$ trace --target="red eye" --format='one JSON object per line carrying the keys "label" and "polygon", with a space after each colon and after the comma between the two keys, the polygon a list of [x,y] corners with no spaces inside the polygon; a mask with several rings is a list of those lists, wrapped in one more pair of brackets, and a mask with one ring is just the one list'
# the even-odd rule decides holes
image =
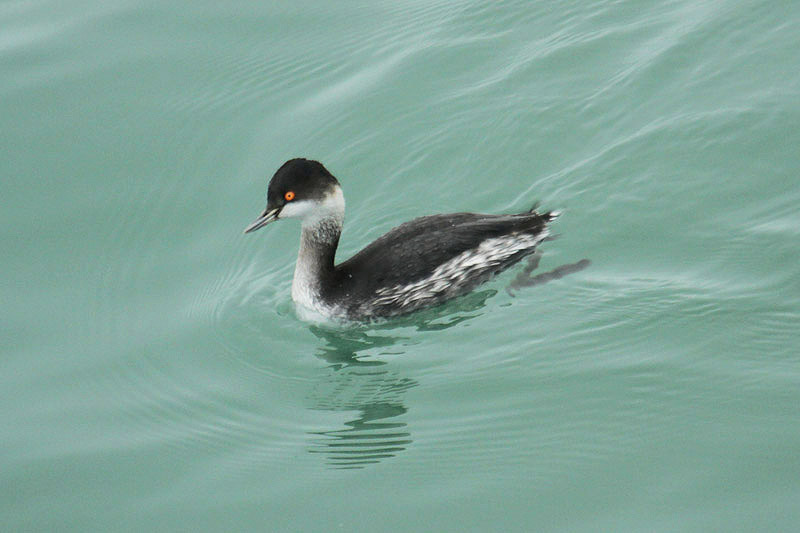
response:
{"label": "red eye", "polygon": [[288,201],[292,201],[295,197],[295,193],[292,191],[287,191],[284,196],[285,200]]}

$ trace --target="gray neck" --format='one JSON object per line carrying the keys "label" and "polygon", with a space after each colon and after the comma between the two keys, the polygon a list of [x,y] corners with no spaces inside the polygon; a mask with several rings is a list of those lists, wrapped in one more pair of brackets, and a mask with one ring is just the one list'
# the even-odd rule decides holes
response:
{"label": "gray neck", "polygon": [[344,201],[341,189],[337,186],[320,202],[308,209],[302,220],[302,227],[300,245],[292,287],[292,297],[295,302],[306,308],[319,310],[326,305],[321,296],[321,285],[326,279],[330,280],[334,270],[334,259],[340,236],[344,217]]}
{"label": "gray neck", "polygon": [[321,276],[324,272],[333,270],[335,254],[338,244],[342,229],[342,223],[340,218],[332,216],[327,218],[317,219],[310,223],[303,223],[298,257],[297,268],[301,269],[301,263],[303,270]]}
{"label": "gray neck", "polygon": [[300,247],[292,285],[292,299],[303,308],[319,311],[328,306],[322,297],[322,284],[327,279],[331,279],[334,269],[334,258],[341,230],[341,222],[336,219],[321,219],[314,225],[303,224]]}

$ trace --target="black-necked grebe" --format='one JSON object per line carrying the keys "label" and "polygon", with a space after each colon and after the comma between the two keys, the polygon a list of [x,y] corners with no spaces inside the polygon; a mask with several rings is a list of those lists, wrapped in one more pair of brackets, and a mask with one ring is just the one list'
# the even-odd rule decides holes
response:
{"label": "black-necked grebe", "polygon": [[292,285],[292,298],[301,309],[332,319],[360,320],[406,314],[466,293],[535,251],[536,245],[548,236],[547,224],[556,217],[555,212],[539,213],[534,210],[518,214],[493,215],[469,213],[440,214],[417,218],[393,229],[344,262],[334,265],[334,259],[343,224],[345,203],[341,187],[335,177],[319,162],[305,159],[292,159],[281,166],[269,182],[266,209],[261,216],[245,229],[245,234],[254,231],[280,218],[300,218],[302,222],[301,242]]}

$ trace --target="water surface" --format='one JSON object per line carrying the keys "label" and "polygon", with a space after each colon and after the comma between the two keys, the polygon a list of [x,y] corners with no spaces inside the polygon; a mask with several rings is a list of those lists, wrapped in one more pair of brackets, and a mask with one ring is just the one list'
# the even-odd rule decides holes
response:
{"label": "water surface", "polygon": [[[2,331],[0,509],[5,530],[521,531],[792,531],[800,521],[800,310],[800,185],[799,4],[767,1],[581,2],[300,2],[295,4],[44,1],[0,5],[0,126]],[[304,322],[295,315],[289,294],[299,227],[288,221],[244,237],[241,230],[264,208],[266,179],[287,159],[298,155],[320,159],[343,183],[349,207],[339,257],[345,258],[396,225],[416,216],[447,211],[519,212],[534,203],[564,212],[553,228],[560,238],[542,245],[541,273],[588,257],[591,268],[507,294],[519,267],[446,307],[387,324],[338,329]]]}

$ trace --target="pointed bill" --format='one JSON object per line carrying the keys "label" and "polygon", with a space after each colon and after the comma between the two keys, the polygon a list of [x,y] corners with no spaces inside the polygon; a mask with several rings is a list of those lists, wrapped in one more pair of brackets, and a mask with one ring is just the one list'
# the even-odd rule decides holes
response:
{"label": "pointed bill", "polygon": [[244,233],[249,233],[254,231],[278,219],[278,215],[280,211],[280,208],[276,208],[272,209],[268,209],[263,213],[253,222],[245,228]]}

